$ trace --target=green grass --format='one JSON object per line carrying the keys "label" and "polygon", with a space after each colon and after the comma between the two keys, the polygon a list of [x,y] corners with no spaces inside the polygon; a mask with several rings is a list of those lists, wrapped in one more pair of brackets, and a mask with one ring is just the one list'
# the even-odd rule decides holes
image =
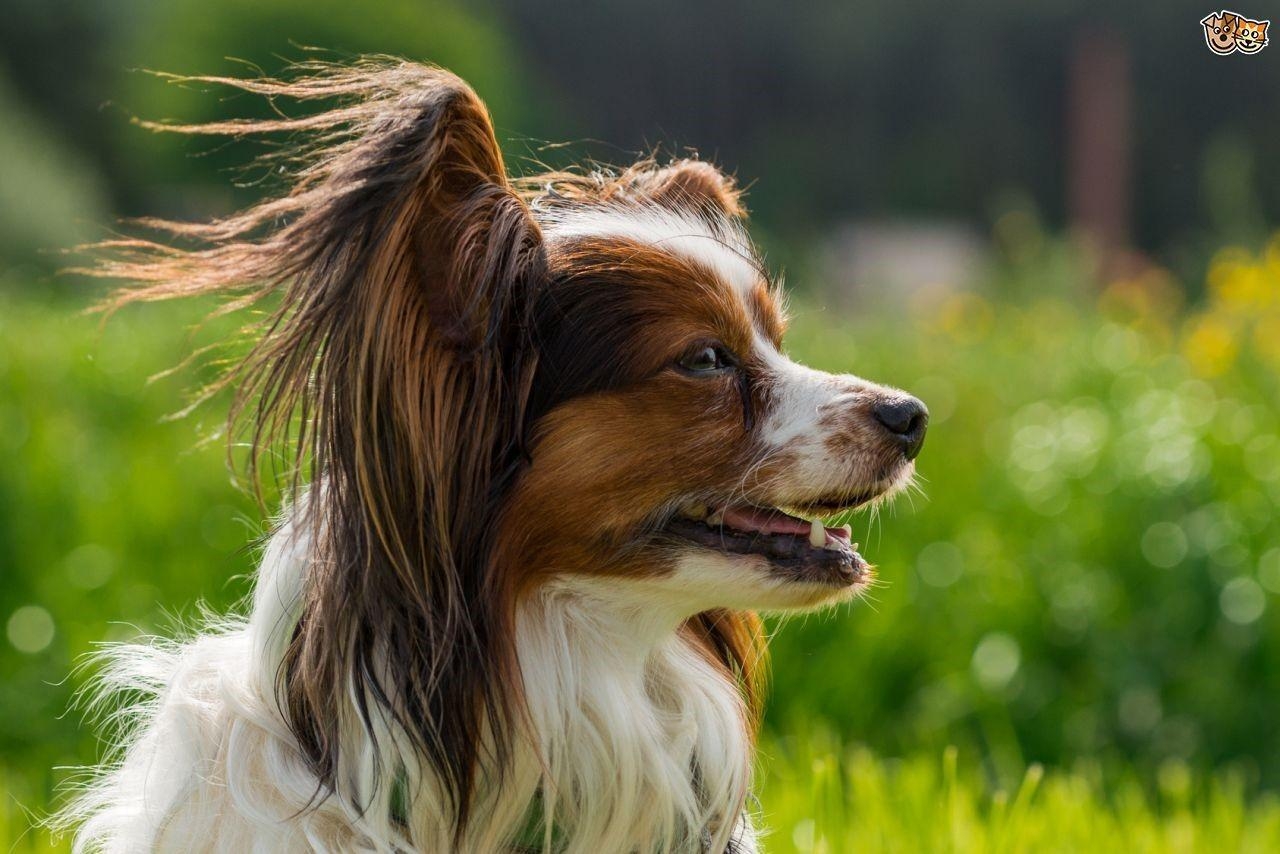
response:
{"label": "green grass", "polygon": [[[1241,776],[1228,772],[1198,778],[1182,763],[1163,764],[1150,791],[1134,779],[1107,780],[1098,765],[1084,764],[1070,771],[1049,771],[1032,764],[1013,788],[1002,789],[988,785],[973,759],[960,759],[956,749],[902,759],[884,759],[863,747],[840,746],[822,726],[781,740],[768,738],[761,747],[760,809],[767,832],[765,850],[771,854],[838,854],[842,852],[1022,852],[1115,850],[1129,852],[1273,852],[1280,838],[1280,801],[1274,795],[1248,796]],[[30,816],[7,796],[0,812],[0,846],[12,853],[67,850],[66,840],[51,841],[45,832],[30,827]]]}
{"label": "green grass", "polygon": [[1084,763],[1072,770],[1049,770],[1031,764],[1014,787],[1005,789],[988,784],[974,761],[961,761],[955,748],[888,761],[863,747],[840,747],[828,736],[812,733],[792,741],[768,742],[761,749],[766,773],[760,795],[770,853],[834,854],[855,851],[1023,852],[1066,851],[1187,852],[1274,851],[1280,838],[1280,801],[1272,795],[1249,798],[1241,776],[1227,771],[1199,779],[1183,764],[1172,760],[1161,767],[1157,785],[1150,791],[1130,776],[1108,781],[1097,764]]}

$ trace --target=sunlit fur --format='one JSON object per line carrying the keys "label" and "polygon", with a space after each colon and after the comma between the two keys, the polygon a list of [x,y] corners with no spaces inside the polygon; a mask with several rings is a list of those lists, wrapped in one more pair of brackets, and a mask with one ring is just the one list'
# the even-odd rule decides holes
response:
{"label": "sunlit fur", "polygon": [[[103,666],[104,703],[125,700],[112,754],[59,817],[81,851],[496,851],[513,848],[581,852],[757,850],[747,805],[765,645],[754,609],[809,608],[854,596],[867,584],[786,576],[761,555],[735,555],[662,537],[662,526],[691,502],[748,502],[762,506],[842,506],[884,496],[910,480],[912,465],[868,413],[895,390],[799,367],[781,353],[785,319],[777,289],[745,232],[745,210],[732,179],[699,161],[509,179],[485,108],[464,82],[441,70],[382,58],[347,66],[305,65],[287,80],[199,78],[275,98],[320,101],[324,109],[270,120],[164,127],[179,133],[311,135],[311,147],[278,161],[293,178],[288,193],[211,224],[142,221],[159,239],[127,238],[95,245],[94,274],[131,282],[107,306],[193,295],[227,295],[230,309],[266,308],[249,356],[209,391],[235,390],[232,425],[247,431],[251,475],[264,455],[292,448],[291,498],[263,556],[250,615],[203,625],[185,640],[115,647]],[[736,370],[695,377],[676,365],[691,348],[709,340],[737,355]]]}

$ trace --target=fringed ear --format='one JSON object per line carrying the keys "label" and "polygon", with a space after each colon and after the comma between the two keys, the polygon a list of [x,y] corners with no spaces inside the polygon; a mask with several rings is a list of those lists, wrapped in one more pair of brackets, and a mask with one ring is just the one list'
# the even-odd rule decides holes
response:
{"label": "fringed ear", "polygon": [[493,344],[505,325],[520,320],[512,314],[527,305],[529,284],[540,274],[540,233],[524,203],[512,192],[487,111],[474,92],[457,78],[439,71],[439,92],[420,92],[424,102],[419,121],[426,138],[422,139],[421,181],[415,189],[415,209],[408,212],[417,220],[410,226],[416,239],[412,256],[417,265],[416,278],[425,284],[429,310],[436,327],[454,344],[466,349]]}
{"label": "fringed ear", "polygon": [[[287,194],[220,221],[195,225],[145,221],[152,230],[198,243],[192,251],[141,238],[101,243],[96,274],[143,283],[115,294],[108,306],[206,293],[232,294],[234,307],[279,298],[247,360],[222,382],[236,389],[235,415],[248,423],[255,460],[282,438],[295,441],[294,485],[309,462],[314,484],[298,505],[315,537],[302,610],[281,671],[281,693],[294,733],[324,783],[346,777],[342,728],[359,725],[383,748],[408,743],[414,754],[386,759],[380,780],[424,778],[412,762],[428,763],[444,785],[460,832],[466,822],[480,761],[502,761],[518,677],[512,648],[513,585],[493,575],[485,532],[519,466],[524,405],[535,362],[525,317],[547,274],[539,228],[510,187],[486,109],[466,83],[441,69],[372,59],[349,67],[309,64],[288,80],[195,78],[279,99],[322,100],[330,109],[305,117],[168,127],[171,132],[216,134],[303,133],[315,139]],[[364,806],[373,802],[375,791],[343,792]],[[378,739],[391,726],[399,735]]]}
{"label": "fringed ear", "polygon": [[653,201],[666,206],[693,206],[705,208],[728,217],[742,218],[747,212],[742,200],[742,194],[733,178],[708,162],[692,159],[680,159],[666,166],[641,172],[637,179],[637,187]]}

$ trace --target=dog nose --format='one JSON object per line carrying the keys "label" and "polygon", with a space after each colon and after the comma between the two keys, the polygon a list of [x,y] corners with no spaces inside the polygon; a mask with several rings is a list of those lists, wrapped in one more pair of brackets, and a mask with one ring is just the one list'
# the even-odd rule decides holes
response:
{"label": "dog nose", "polygon": [[928,410],[922,401],[910,396],[880,399],[873,407],[871,412],[875,418],[900,445],[907,460],[913,460],[919,453],[923,445],[928,419]]}

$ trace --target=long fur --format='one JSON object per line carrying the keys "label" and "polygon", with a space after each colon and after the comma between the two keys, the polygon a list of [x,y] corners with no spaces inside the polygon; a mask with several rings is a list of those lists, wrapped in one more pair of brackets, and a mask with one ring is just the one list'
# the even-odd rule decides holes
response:
{"label": "long fur", "polygon": [[240,134],[306,131],[319,139],[301,158],[291,193],[207,226],[143,223],[209,247],[177,253],[159,244],[130,239],[98,247],[114,254],[96,272],[153,285],[119,292],[112,309],[134,301],[206,293],[240,293],[236,308],[278,295],[279,301],[245,363],[223,381],[237,386],[233,420],[247,416],[254,450],[266,450],[295,428],[296,475],[304,457],[325,481],[297,524],[309,527],[313,544],[302,604],[276,677],[291,724],[322,782],[333,785],[342,728],[363,728],[373,739],[388,713],[416,750],[433,760],[462,827],[481,760],[502,766],[512,719],[504,685],[518,678],[509,628],[515,615],[487,555],[486,525],[522,451],[505,424],[524,422],[521,413],[531,374],[523,292],[541,280],[536,224],[511,190],[483,107],[468,87],[450,74],[408,63],[366,62],[345,70],[321,65],[291,82],[207,79],[270,96],[340,100],[326,112],[300,118],[165,129],[186,133]]}
{"label": "long fur", "polygon": [[[288,505],[264,554],[249,618],[214,620],[184,641],[120,646],[106,655],[101,690],[123,709],[111,756],[58,817],[81,851],[376,851],[753,852],[757,846],[747,807],[764,668],[764,636],[753,608],[808,608],[858,594],[872,569],[816,521],[800,562],[703,546],[670,528],[700,506],[812,507],[814,513],[864,502],[903,485],[924,428],[921,414],[911,450],[872,416],[877,403],[902,394],[860,379],[801,369],[780,353],[785,318],[777,291],[743,229],[744,208],[732,179],[700,161],[510,180],[483,103],[459,78],[436,68],[376,57],[345,67],[305,64],[286,80],[193,78],[279,99],[322,104],[301,117],[157,128],[187,134],[304,136],[310,143],[271,160],[292,180],[288,193],[205,225],[141,220],[156,235],[101,242],[89,273],[131,283],[104,306],[215,294],[227,310],[266,309],[247,357],[205,392],[234,389],[230,435],[245,435],[252,483],[266,457],[288,447]],[[714,346],[734,367],[695,375],[685,360]]]}

